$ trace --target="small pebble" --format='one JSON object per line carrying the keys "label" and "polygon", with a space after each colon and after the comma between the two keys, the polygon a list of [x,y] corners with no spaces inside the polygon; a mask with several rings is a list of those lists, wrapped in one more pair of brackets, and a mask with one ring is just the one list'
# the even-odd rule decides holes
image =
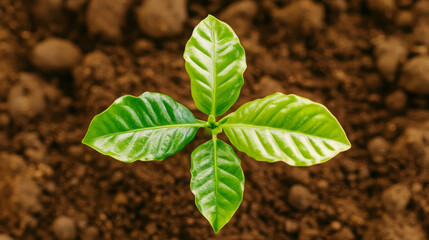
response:
{"label": "small pebble", "polygon": [[396,11],[396,5],[395,0],[366,0],[368,9],[373,13],[379,16],[389,19],[391,19]]}
{"label": "small pebble", "polygon": [[99,239],[99,231],[96,227],[92,226],[91,226],[87,228],[83,231],[82,240],[90,240]]}
{"label": "small pebble", "polygon": [[74,240],[76,237],[76,227],[75,223],[73,219],[67,216],[60,216],[54,220],[52,227],[54,232],[56,236],[59,240]]}
{"label": "small pebble", "polygon": [[408,53],[406,45],[402,41],[400,38],[391,37],[383,40],[378,40],[375,47],[375,55],[377,59],[376,63],[377,67],[380,72],[388,81],[393,82],[395,78],[399,65],[406,60]]}
{"label": "small pebble", "polygon": [[374,138],[369,141],[367,148],[372,158],[375,163],[380,163],[384,162],[386,156],[390,148],[390,144],[384,138],[379,136]]}
{"label": "small pebble", "polygon": [[140,54],[148,52],[155,50],[155,46],[151,41],[144,39],[138,39],[133,45],[133,51],[138,54]]}
{"label": "small pebble", "polygon": [[[122,36],[121,29],[125,23],[125,20],[127,12],[132,3],[132,0],[111,0],[107,1],[103,0],[91,0],[87,9],[86,20],[87,27],[90,34],[95,35],[100,34],[104,39],[112,41],[117,41],[121,40]],[[152,22],[157,22],[157,19],[152,19],[151,18]]]}
{"label": "small pebble", "polygon": [[429,56],[417,56],[405,63],[401,77],[400,81],[400,85],[405,89],[410,92],[420,94],[429,94]]}
{"label": "small pebble", "polygon": [[415,183],[413,183],[411,187],[412,192],[414,193],[418,193],[422,191],[423,189],[423,185],[421,183],[417,182]]}
{"label": "small pebble", "polygon": [[137,8],[136,12],[137,18],[137,22],[142,32],[153,38],[157,38],[170,37],[179,34],[183,31],[183,26],[187,18],[186,0],[165,0],[161,1],[157,0],[146,0]]}
{"label": "small pebble", "polygon": [[29,178],[21,175],[15,179],[13,183],[13,197],[18,207],[19,207],[26,212],[31,213],[37,213],[42,210],[42,206],[39,201],[39,198],[41,191],[39,187],[36,182]]}
{"label": "small pebble", "polygon": [[248,35],[251,31],[253,24],[252,20],[257,16],[258,12],[258,5],[255,1],[249,0],[240,1],[234,2],[228,5],[228,7],[223,10],[219,15],[219,19],[226,22],[233,28],[235,32],[240,38]]}
{"label": "small pebble", "polygon": [[11,116],[15,121],[22,122],[27,119],[31,119],[35,117],[44,112],[47,104],[46,101],[45,96],[42,90],[43,88],[43,80],[38,76],[33,74],[21,73],[19,83],[15,85],[10,89],[8,99],[8,109]]}
{"label": "small pebble", "polygon": [[403,91],[399,90],[396,91],[386,96],[385,101],[385,103],[388,109],[395,111],[400,111],[404,110],[407,104],[407,96]]}
{"label": "small pebble", "polygon": [[82,56],[81,50],[73,43],[68,40],[57,38],[48,38],[35,46],[31,53],[31,62],[42,71],[51,72],[66,70],[69,70],[77,64],[80,60]]}
{"label": "small pebble", "polygon": [[299,226],[298,222],[289,219],[285,221],[285,229],[287,233],[297,233],[299,230]]}
{"label": "small pebble", "polygon": [[357,170],[358,166],[358,164],[356,164],[353,160],[348,158],[343,158],[345,159],[342,159],[340,163],[343,169],[350,173],[351,172],[355,172]]}
{"label": "small pebble", "polygon": [[313,199],[313,198],[309,190],[305,187],[301,185],[297,184],[292,186],[289,192],[289,196],[288,199],[290,204],[295,208],[299,210],[304,210],[311,206]]}
{"label": "small pebble", "polygon": [[340,222],[338,221],[332,221],[330,225],[330,226],[332,230],[336,231],[340,230],[342,226]]}
{"label": "small pebble", "polygon": [[8,115],[9,114],[0,113],[0,125],[1,127],[5,127],[9,125],[10,121],[10,119]]}
{"label": "small pebble", "polygon": [[128,199],[127,197],[124,193],[120,192],[115,196],[114,200],[116,204],[121,205],[126,205],[128,203]]}
{"label": "small pebble", "polygon": [[283,24],[285,28],[291,29],[294,33],[306,36],[313,34],[324,27],[325,10],[322,4],[317,3],[313,1],[307,0],[303,0],[299,1],[295,1],[281,9],[274,9],[272,13],[274,20]]}
{"label": "small pebble", "polygon": [[33,12],[36,19],[39,20],[49,23],[61,22],[62,21],[64,16],[62,12],[62,0],[36,0],[33,8]]}
{"label": "small pebble", "polygon": [[332,240],[355,240],[356,238],[354,234],[350,228],[346,227],[344,228],[343,228],[332,236]]}
{"label": "small pebble", "polygon": [[403,11],[399,11],[396,17],[395,21],[397,26],[404,28],[410,28],[414,25],[415,21],[415,19],[414,15],[412,11],[404,10]]}
{"label": "small pebble", "polygon": [[386,210],[390,212],[399,212],[404,210],[408,204],[409,201],[411,197],[411,192],[407,186],[402,184],[397,184],[390,187],[383,192],[382,197],[382,201]]}

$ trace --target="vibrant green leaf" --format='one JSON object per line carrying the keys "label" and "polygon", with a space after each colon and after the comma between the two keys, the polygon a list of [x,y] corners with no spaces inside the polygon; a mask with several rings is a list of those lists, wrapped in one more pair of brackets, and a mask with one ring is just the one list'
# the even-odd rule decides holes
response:
{"label": "vibrant green leaf", "polygon": [[218,116],[223,114],[234,104],[238,97],[244,82],[243,77],[243,73],[246,68],[245,52],[236,35],[229,25],[210,15],[195,27],[192,36],[186,45],[184,56],[186,63],[186,68],[191,80],[191,85],[192,95],[198,109],[209,115]]}
{"label": "vibrant green leaf", "polygon": [[239,206],[242,200],[244,188],[244,175],[240,164],[240,160],[234,152],[231,146],[221,140],[213,139],[195,149],[191,156],[191,171],[192,175],[191,184],[191,190],[194,194],[197,207],[204,216],[210,223],[216,233],[229,221]]}
{"label": "vibrant green leaf", "polygon": [[206,125],[198,122],[187,108],[173,100],[171,97],[157,93],[146,92],[139,97],[135,97],[127,95],[119,98],[106,110],[102,113],[94,117],[90,125],[87,133],[82,142],[103,154],[111,156],[121,161],[128,162],[132,162],[138,160],[162,160],[171,155],[179,151],[189,142],[193,139],[199,127]]}
{"label": "vibrant green leaf", "polygon": [[322,105],[301,97],[294,95],[285,95],[280,93],[276,93],[267,97],[247,103],[242,106],[235,112],[221,120],[221,126],[233,145],[239,150],[245,153],[256,160],[272,162],[279,161],[284,161],[290,165],[299,166],[307,166],[321,163],[328,160],[340,152],[347,150],[351,146],[343,129],[333,115]]}

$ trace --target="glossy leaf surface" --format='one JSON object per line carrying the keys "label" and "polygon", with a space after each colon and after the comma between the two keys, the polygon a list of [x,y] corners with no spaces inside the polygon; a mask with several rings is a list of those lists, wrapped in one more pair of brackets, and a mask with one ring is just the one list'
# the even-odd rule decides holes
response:
{"label": "glossy leaf surface", "polygon": [[168,96],[157,93],[146,92],[139,97],[126,95],[119,98],[106,110],[102,113],[94,117],[90,125],[87,133],[82,142],[103,154],[108,155],[125,162],[132,162],[138,160],[162,160],[171,155],[179,151],[189,142],[193,139],[198,129],[202,124],[197,122],[192,113],[185,107],[178,103]]}
{"label": "glossy leaf surface", "polygon": [[244,82],[243,77],[243,73],[246,68],[245,52],[233,30],[225,23],[210,15],[195,27],[192,36],[186,45],[184,56],[186,63],[186,68],[191,80],[191,85],[192,95],[198,109],[208,115],[218,116],[223,114],[234,104],[238,97]]}
{"label": "glossy leaf surface", "polygon": [[191,156],[191,172],[192,176],[191,183],[191,190],[194,194],[197,207],[204,216],[210,223],[216,233],[229,221],[239,206],[242,200],[244,188],[244,175],[240,164],[240,160],[234,152],[231,146],[224,142],[215,138],[201,145],[195,149]]}
{"label": "glossy leaf surface", "polygon": [[272,162],[278,161],[282,161],[294,166],[307,166],[321,163],[328,160],[340,152],[349,149],[351,146],[343,129],[333,115],[322,105],[301,97],[294,95],[285,95],[280,93],[276,93],[267,97],[247,103],[242,106],[235,112],[221,120],[221,126],[233,145],[239,150],[245,153],[256,160]]}

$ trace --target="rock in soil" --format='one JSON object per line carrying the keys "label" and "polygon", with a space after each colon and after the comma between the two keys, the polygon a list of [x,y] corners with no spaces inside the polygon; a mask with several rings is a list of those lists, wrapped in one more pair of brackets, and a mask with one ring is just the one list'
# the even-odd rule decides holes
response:
{"label": "rock in soil", "polygon": [[370,154],[372,158],[375,163],[380,163],[384,162],[385,158],[388,153],[390,148],[390,144],[384,138],[379,136],[372,139],[368,142],[368,146],[367,147]]}
{"label": "rock in soil", "polygon": [[[91,0],[87,9],[86,19],[86,23],[89,31],[92,35],[100,34],[105,40],[116,41],[121,40],[122,36],[121,28],[125,25],[125,17],[128,10],[133,0],[111,0],[107,1],[103,0]],[[156,22],[156,19],[152,19],[150,20]]]}
{"label": "rock in soil", "polygon": [[39,201],[39,196],[41,192],[38,186],[33,180],[28,177],[24,176],[19,176],[14,180],[13,185],[13,194],[12,198],[18,207],[25,212],[32,213],[40,212],[43,209]]}
{"label": "rock in soil", "polygon": [[403,10],[398,12],[396,17],[395,22],[398,27],[405,28],[411,28],[415,23],[415,17],[413,12],[408,10]]}
{"label": "rock in soil", "polygon": [[396,5],[395,0],[366,0],[367,6],[370,11],[375,14],[388,19],[392,19],[395,13],[397,8]]}
{"label": "rock in soil", "polygon": [[398,68],[398,66],[406,60],[408,52],[406,46],[400,39],[391,37],[385,40],[382,40],[376,43],[375,50],[375,55],[377,59],[376,64],[380,72],[388,81],[393,82],[395,78]]}
{"label": "rock in soil", "polygon": [[417,56],[405,63],[402,75],[401,74],[400,84],[403,88],[410,92],[418,94],[429,94],[429,56]]}
{"label": "rock in soil", "polygon": [[52,227],[53,231],[58,239],[61,240],[74,240],[76,237],[76,228],[75,223],[73,219],[67,216],[60,216],[54,220]]}
{"label": "rock in soil", "polygon": [[6,234],[0,234],[0,240],[13,240],[13,238]]}
{"label": "rock in soil", "polygon": [[289,196],[288,198],[290,205],[299,210],[304,210],[311,206],[313,199],[313,198],[309,190],[305,187],[301,185],[296,185],[292,186],[289,192]]}
{"label": "rock in soil", "polygon": [[41,70],[47,72],[52,72],[65,70],[69,70],[79,62],[82,56],[81,51],[75,44],[68,40],[57,38],[49,38],[37,44],[32,51],[31,56],[31,62],[37,67]]}
{"label": "rock in soil", "polygon": [[251,29],[252,21],[256,16],[258,12],[258,6],[256,2],[249,0],[245,0],[243,1],[239,1],[231,4],[223,11],[219,15],[219,19],[226,22],[233,28],[237,35],[241,38],[245,36],[250,33]]}
{"label": "rock in soil", "polygon": [[60,22],[64,22],[65,19],[62,10],[62,0],[37,0],[34,2],[36,2],[33,10],[35,18],[38,20],[48,24],[53,25],[57,24]]}
{"label": "rock in soil", "polygon": [[39,76],[32,74],[25,73],[21,73],[19,83],[11,88],[8,98],[8,106],[9,112],[12,117],[15,121],[22,122],[27,119],[31,119],[35,117],[44,112],[46,106],[46,102],[45,95],[41,89],[43,85],[43,80]]}
{"label": "rock in soil", "polygon": [[92,226],[85,229],[83,234],[81,238],[83,240],[90,240],[99,239],[99,230],[95,227]]}
{"label": "rock in soil", "polygon": [[284,25],[284,27],[290,30],[294,33],[299,33],[304,36],[308,36],[313,34],[324,27],[324,23],[325,11],[324,6],[320,4],[309,0],[300,0],[302,1],[297,1],[290,4],[281,9],[274,9],[272,13],[273,18]]}
{"label": "rock in soil", "polygon": [[386,96],[385,101],[385,103],[386,107],[394,111],[400,111],[405,110],[407,103],[407,96],[403,91],[399,90],[396,91]]}
{"label": "rock in soil", "polygon": [[413,9],[414,11],[418,17],[428,17],[429,15],[429,1],[425,0],[419,0],[414,4]]}
{"label": "rock in soil", "polygon": [[297,233],[299,230],[299,223],[293,220],[286,220],[285,225],[285,229],[287,233]]}
{"label": "rock in soil", "polygon": [[187,18],[186,0],[146,0],[138,7],[136,11],[136,15],[137,21],[142,32],[151,37],[156,38],[170,37],[176,35],[180,34],[183,30],[183,25]]}
{"label": "rock in soil", "polygon": [[354,240],[356,239],[354,234],[350,228],[346,227],[336,233],[332,236],[332,240]]}
{"label": "rock in soil", "polygon": [[365,240],[425,240],[425,235],[415,215],[411,214],[407,216],[397,216],[393,217],[386,215],[383,216],[382,219],[372,221],[368,223],[369,228],[365,232],[362,239]]}
{"label": "rock in soil", "polygon": [[[429,121],[423,124],[419,124],[419,127],[409,127],[405,129],[403,133],[396,141],[392,148],[393,153],[396,158],[405,159],[408,161],[416,163],[420,170],[429,169]],[[407,151],[407,154],[402,154]]]}
{"label": "rock in soil", "polygon": [[411,192],[409,189],[409,187],[403,184],[397,184],[390,187],[383,192],[382,197],[382,201],[386,210],[393,213],[398,212],[405,210],[405,209],[408,204],[411,197]]}

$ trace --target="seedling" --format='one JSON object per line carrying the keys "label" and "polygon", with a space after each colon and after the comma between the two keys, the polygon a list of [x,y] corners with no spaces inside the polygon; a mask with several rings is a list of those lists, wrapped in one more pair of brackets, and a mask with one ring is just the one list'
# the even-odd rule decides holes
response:
{"label": "seedling", "polygon": [[216,233],[229,221],[241,203],[244,189],[244,176],[239,159],[230,145],[218,139],[217,135],[224,131],[231,142],[238,150],[259,161],[275,162],[282,161],[293,166],[309,166],[322,163],[351,147],[344,131],[333,115],[322,105],[298,96],[278,93],[244,104],[234,112],[217,121],[216,117],[224,114],[236,101],[244,82],[242,73],[246,70],[245,52],[233,30],[225,23],[210,15],[197,25],[185,47],[184,57],[186,61],[186,69],[190,77],[192,96],[198,109],[209,116],[207,121],[197,120],[188,109],[168,96],[158,93],[146,92],[138,97],[128,95],[120,97],[105,111],[94,117],[82,142],[101,153],[128,163],[138,160],[145,161],[156,160],[160,161],[184,148],[194,137],[199,128],[210,128],[212,139],[196,148],[191,155],[191,190],[195,196],[195,203],[199,210],[210,223]]}

